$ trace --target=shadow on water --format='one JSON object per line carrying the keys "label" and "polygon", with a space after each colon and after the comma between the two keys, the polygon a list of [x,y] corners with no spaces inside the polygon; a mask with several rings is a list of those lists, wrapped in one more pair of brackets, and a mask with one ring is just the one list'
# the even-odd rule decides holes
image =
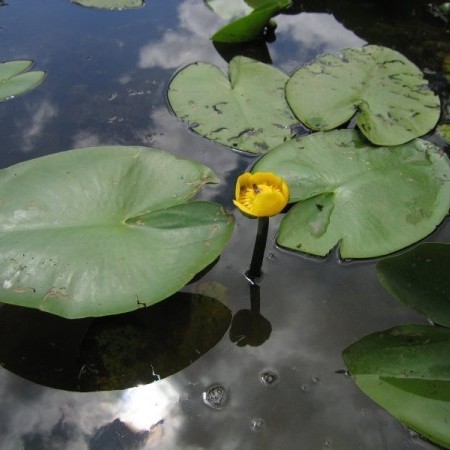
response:
{"label": "shadow on water", "polygon": [[0,307],[0,339],[10,345],[0,347],[0,358],[2,366],[21,377],[46,386],[72,391],[87,391],[123,389],[160,380],[185,368],[209,350],[223,337],[231,322],[231,311],[218,300],[198,294],[179,293],[153,306],[129,313],[107,317],[69,320],[35,310],[7,305]]}

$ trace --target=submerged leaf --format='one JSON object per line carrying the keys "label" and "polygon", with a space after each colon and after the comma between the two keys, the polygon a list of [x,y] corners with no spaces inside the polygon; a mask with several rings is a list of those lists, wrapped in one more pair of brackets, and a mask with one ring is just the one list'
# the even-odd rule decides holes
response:
{"label": "submerged leaf", "polygon": [[101,9],[119,10],[126,9],[132,9],[139,8],[144,6],[144,0],[72,0],[73,3],[79,4],[83,6]]}
{"label": "submerged leaf", "polygon": [[403,254],[384,259],[377,264],[377,273],[380,281],[386,289],[407,305],[429,317],[433,322],[450,327],[450,280],[448,272],[450,265],[450,244],[427,243],[418,246]]}
{"label": "submerged leaf", "polygon": [[399,145],[423,135],[431,130],[437,123],[440,113],[439,97],[430,90],[420,70],[404,56],[393,50],[381,46],[369,45],[359,49],[348,49],[343,51],[342,58],[327,54],[295,72],[286,85],[287,100],[298,118],[313,130],[330,130],[344,124],[356,114],[356,123],[362,133],[373,143],[379,145]]}
{"label": "submerged leaf", "polygon": [[233,217],[219,205],[205,201],[188,202],[204,184],[217,182],[217,178],[209,168],[193,161],[181,159],[164,151],[142,147],[100,147],[73,150],[21,163],[0,171],[0,197],[3,205],[0,211],[0,300],[7,303],[36,308],[69,318],[115,314],[150,305],[166,298],[184,286],[194,275],[216,259],[228,241],[233,228]]}
{"label": "submerged leaf", "polygon": [[407,426],[426,438],[446,448],[450,448],[450,366],[450,329],[417,325],[407,325],[393,328],[386,331],[369,335],[344,350],[343,358],[356,383],[363,392]]}
{"label": "submerged leaf", "polygon": [[229,78],[217,67],[211,64],[199,62],[188,66],[176,74],[169,87],[168,94],[169,103],[176,115],[189,123],[190,127],[203,136],[235,149],[255,154],[262,154],[291,136],[291,126],[297,122],[285,100],[284,86],[288,78],[283,72],[269,65],[261,63],[246,57],[238,56],[229,63]]}
{"label": "submerged leaf", "polygon": [[272,150],[253,167],[252,172],[273,171],[285,179],[290,188],[291,202],[298,202],[289,211],[281,223],[277,240],[280,246],[324,257],[337,244],[342,258],[365,258],[385,255],[410,245],[430,234],[448,213],[450,206],[450,170],[448,158],[433,144],[419,139],[395,148],[371,146],[356,130],[337,130],[319,133],[289,141]]}
{"label": "submerged leaf", "polygon": [[45,72],[41,71],[35,71],[25,72],[33,65],[32,61],[24,60],[19,60],[17,61],[11,61],[0,63],[0,101],[6,100],[15,96],[26,92],[34,88],[40,84],[45,77]]}

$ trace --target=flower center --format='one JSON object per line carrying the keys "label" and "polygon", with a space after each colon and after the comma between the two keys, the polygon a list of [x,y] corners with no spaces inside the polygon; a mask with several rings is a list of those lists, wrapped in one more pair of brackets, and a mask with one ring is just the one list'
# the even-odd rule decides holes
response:
{"label": "flower center", "polygon": [[272,185],[269,185],[265,183],[261,183],[256,185],[256,184],[244,186],[240,188],[239,202],[251,211],[256,197],[256,196],[276,192],[282,192],[279,188]]}

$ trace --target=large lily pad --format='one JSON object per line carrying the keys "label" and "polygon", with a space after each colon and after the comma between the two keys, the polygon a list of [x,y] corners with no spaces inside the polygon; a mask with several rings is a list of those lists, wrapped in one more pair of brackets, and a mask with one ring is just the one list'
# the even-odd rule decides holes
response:
{"label": "large lily pad", "polygon": [[218,42],[236,43],[237,42],[248,42],[262,37],[265,29],[273,16],[274,16],[291,5],[291,0],[266,0],[259,5],[247,15],[237,19],[218,30],[212,37],[213,41]]}
{"label": "large lily pad", "polygon": [[398,145],[423,135],[433,129],[439,119],[440,111],[439,97],[429,89],[421,71],[405,57],[396,51],[381,46],[369,45],[359,49],[345,49],[340,57],[327,54],[295,72],[286,86],[287,99],[297,117],[313,130],[329,130],[345,123],[356,114],[356,124],[364,135],[373,143],[379,145]]}
{"label": "large lily pad", "polygon": [[217,178],[209,168],[193,161],[181,159],[164,151],[141,147],[99,147],[69,151],[25,162],[0,171],[0,274],[0,301],[23,306],[33,307],[69,318],[115,314],[147,306],[166,298],[184,286],[194,275],[216,259],[228,241],[233,228],[233,217],[219,205],[203,201],[188,202],[205,183],[217,182]]}
{"label": "large lily pad", "polygon": [[285,99],[284,86],[288,78],[286,74],[273,67],[242,56],[237,56],[229,63],[229,79],[217,66],[207,63],[198,62],[188,66],[176,74],[169,87],[168,96],[170,105],[177,116],[189,123],[190,127],[203,136],[235,149],[255,154],[262,154],[291,136],[291,126],[297,122]]}
{"label": "large lily pad", "polygon": [[27,60],[18,60],[0,63],[0,102],[11,98],[15,96],[26,92],[34,88],[40,84],[45,77],[45,72],[41,71],[27,71],[34,62]]}
{"label": "large lily pad", "polygon": [[73,3],[79,4],[83,6],[101,9],[118,10],[139,8],[144,6],[144,0],[72,0]]}
{"label": "large lily pad", "polygon": [[343,353],[343,357],[351,374],[362,391],[406,425],[430,440],[446,448],[450,448],[450,329],[417,325],[407,325],[398,327],[379,333],[369,335],[347,348]]}
{"label": "large lily pad", "polygon": [[432,144],[419,139],[395,148],[372,146],[355,130],[335,130],[328,132],[321,132],[284,143],[268,153],[254,166],[253,171],[271,171],[285,178],[291,189],[291,202],[299,202],[291,208],[281,223],[277,240],[281,246],[315,255],[324,256],[334,247],[339,244],[340,255],[344,258],[369,258],[387,254],[408,246],[430,234],[448,213],[450,206],[450,171],[448,157]]}
{"label": "large lily pad", "polygon": [[450,279],[449,275],[450,259],[450,244],[425,243],[403,254],[384,259],[377,264],[377,274],[380,281],[386,289],[407,305],[424,314],[438,324],[450,327]]}

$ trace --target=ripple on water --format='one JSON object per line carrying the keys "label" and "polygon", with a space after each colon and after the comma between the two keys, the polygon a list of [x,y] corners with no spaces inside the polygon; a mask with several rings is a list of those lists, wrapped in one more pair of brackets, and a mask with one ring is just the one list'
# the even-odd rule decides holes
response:
{"label": "ripple on water", "polygon": [[224,386],[218,383],[211,385],[208,389],[203,392],[202,397],[205,404],[211,408],[219,410],[224,408],[228,400],[229,394],[228,389]]}
{"label": "ripple on water", "polygon": [[279,381],[279,377],[277,373],[275,371],[271,370],[265,370],[260,373],[260,379],[263,384],[268,386],[272,386],[276,385]]}

